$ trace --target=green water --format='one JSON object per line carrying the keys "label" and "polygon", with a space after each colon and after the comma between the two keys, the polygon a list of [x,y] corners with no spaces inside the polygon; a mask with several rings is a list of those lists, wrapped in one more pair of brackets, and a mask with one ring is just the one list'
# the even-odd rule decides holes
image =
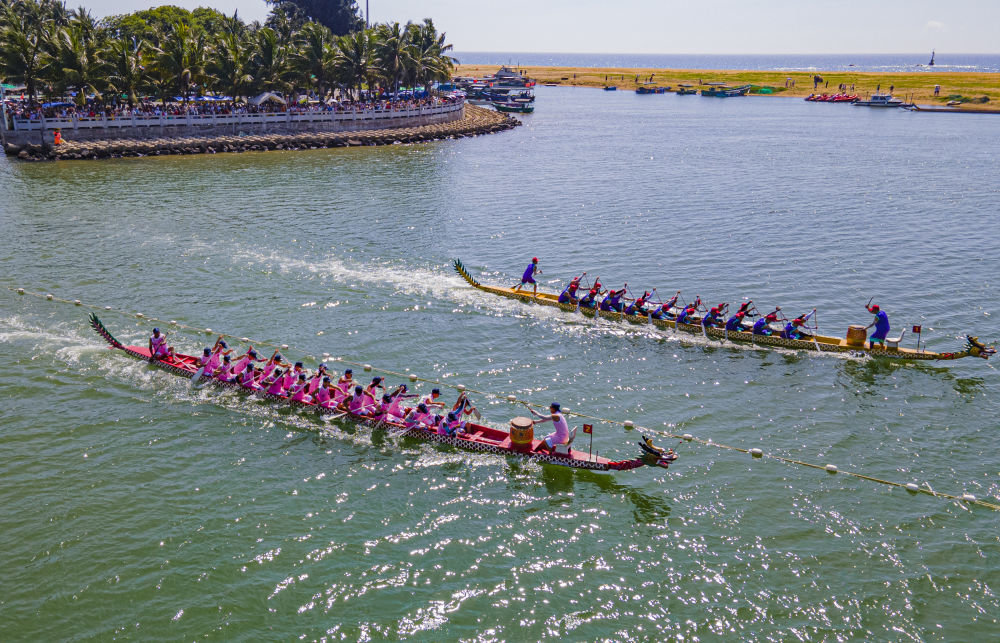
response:
{"label": "green water", "polygon": [[[998,378],[993,363],[968,359],[937,367],[728,347],[660,331],[592,321],[475,292],[449,269],[458,256],[485,282],[511,284],[532,256],[541,257],[543,287],[555,289],[580,269],[613,284],[734,302],[745,296],[798,313],[818,307],[821,331],[840,336],[848,324],[871,321],[862,305],[874,295],[897,329],[921,323],[929,349],[959,350],[965,331],[996,342],[999,260],[995,245],[1000,119],[890,113],[780,99],[711,100],[541,87],[538,111],[511,133],[427,145],[50,164],[0,163],[0,259],[4,284],[295,347],[288,357],[323,353],[569,408],[902,482],[999,501]],[[107,349],[88,328],[84,309],[0,291],[2,505],[0,631],[1,640],[712,640],[994,640],[1000,635],[998,512],[696,444],[682,444],[676,466],[608,475],[565,470],[447,449],[313,418],[188,383]],[[609,458],[633,457],[637,433],[598,423],[593,448]],[[145,343],[151,324],[102,312],[107,327],[126,343]],[[479,398],[485,419],[501,427],[518,409]],[[209,336],[177,331],[169,339],[186,353],[200,350]]]}

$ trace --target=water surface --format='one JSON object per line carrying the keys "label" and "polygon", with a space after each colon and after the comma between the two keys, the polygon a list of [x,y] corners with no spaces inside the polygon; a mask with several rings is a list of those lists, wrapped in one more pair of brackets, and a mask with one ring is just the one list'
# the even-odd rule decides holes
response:
{"label": "water surface", "polygon": [[[971,359],[937,367],[718,346],[650,329],[581,321],[571,315],[491,297],[468,288],[449,268],[456,256],[488,282],[512,283],[532,256],[540,256],[543,286],[555,288],[577,270],[606,282],[731,302],[747,297],[796,312],[818,307],[820,328],[833,335],[868,317],[863,304],[874,295],[897,328],[922,323],[928,348],[955,351],[968,331],[996,341],[999,264],[995,241],[1000,120],[989,116],[939,117],[775,98],[717,99],[540,87],[537,112],[511,133],[425,145],[47,164],[0,163],[0,258],[4,283],[270,341],[546,403],[553,399],[586,412],[900,481],[997,501],[1000,460],[995,449],[1000,390],[994,365]],[[672,469],[611,475],[567,471],[444,449],[334,424],[323,434],[313,418],[208,389],[190,391],[185,382],[107,350],[86,325],[85,310],[0,291],[3,486],[0,634],[4,640],[96,639],[637,640],[725,636],[759,640],[990,640],[999,634],[997,513],[690,443]],[[603,456],[632,457],[637,434],[598,424],[593,445]],[[150,324],[106,313],[107,325],[124,341],[144,343]],[[486,418],[502,426],[519,409],[479,399]],[[191,353],[211,339],[176,331],[172,343]]]}

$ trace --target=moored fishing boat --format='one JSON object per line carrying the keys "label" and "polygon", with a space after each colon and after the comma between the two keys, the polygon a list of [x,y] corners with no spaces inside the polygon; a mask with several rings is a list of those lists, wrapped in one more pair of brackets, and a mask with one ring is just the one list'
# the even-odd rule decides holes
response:
{"label": "moored fishing boat", "polygon": [[[357,424],[384,428],[398,435],[455,446],[466,450],[512,456],[548,464],[598,471],[622,471],[647,466],[668,467],[677,457],[672,450],[655,447],[645,436],[639,445],[643,453],[638,457],[624,460],[612,460],[572,448],[577,429],[571,430],[569,443],[562,445],[556,445],[552,451],[545,450],[543,441],[534,437],[530,418],[516,418],[511,421],[511,432],[480,424],[468,422],[463,430],[453,435],[442,435],[420,427],[411,427],[399,422],[345,412],[334,407],[326,408],[310,402],[291,400],[287,397],[245,387],[236,382],[225,382],[206,375],[200,375],[200,380],[218,387],[232,389],[266,400],[285,404],[307,411],[315,412],[318,416],[329,415],[349,420]],[[148,347],[123,345],[107,329],[95,314],[90,315],[90,325],[111,347],[175,375],[195,380],[200,371],[197,358],[191,355],[174,353],[161,359],[152,359]]]}
{"label": "moored fishing boat", "polygon": [[731,87],[719,86],[701,90],[701,95],[709,97],[729,97],[744,96],[748,94],[752,86],[748,84],[737,87]]}
{"label": "moored fishing boat", "polygon": [[507,102],[495,101],[492,104],[497,111],[508,113],[533,113],[534,109],[534,105],[529,102],[523,102],[511,101]]}
{"label": "moored fishing boat", "polygon": [[764,347],[780,348],[827,353],[842,353],[865,354],[873,357],[900,360],[915,360],[936,361],[953,360],[971,356],[988,359],[996,350],[983,344],[977,337],[967,336],[967,343],[963,351],[943,353],[900,347],[901,338],[887,339],[887,345],[869,348],[865,344],[865,331],[852,326],[845,338],[819,335],[814,335],[801,339],[782,338],[779,334],[760,335],[747,331],[729,331],[723,328],[701,326],[701,317],[691,316],[692,323],[678,323],[670,319],[657,319],[649,315],[631,315],[623,313],[582,307],[567,303],[560,303],[556,294],[538,292],[537,296],[507,287],[483,285],[472,276],[460,261],[456,259],[453,267],[465,281],[475,288],[493,294],[530,303],[556,307],[568,312],[577,312],[592,318],[597,316],[614,321],[626,321],[636,324],[652,324],[658,328],[669,329],[709,338]]}

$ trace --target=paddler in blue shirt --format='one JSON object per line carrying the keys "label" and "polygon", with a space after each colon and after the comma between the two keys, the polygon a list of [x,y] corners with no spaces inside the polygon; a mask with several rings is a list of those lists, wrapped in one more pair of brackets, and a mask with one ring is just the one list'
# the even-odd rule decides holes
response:
{"label": "paddler in blue shirt", "polygon": [[778,320],[778,313],[782,312],[779,305],[774,311],[762,317],[755,322],[752,329],[753,335],[771,335],[772,331],[769,324]]}
{"label": "paddler in blue shirt", "polygon": [[874,326],[875,330],[869,338],[869,349],[873,349],[876,341],[884,347],[886,338],[890,328],[888,318],[886,313],[880,309],[879,305],[871,305],[866,306],[869,312],[875,315],[873,322],[866,327],[866,330]]}
{"label": "paddler in blue shirt", "polygon": [[579,304],[580,308],[590,308],[592,309],[597,307],[597,297],[602,294],[600,282],[595,280],[595,282],[593,286],[584,297],[580,299]]}
{"label": "paddler in blue shirt", "polygon": [[817,312],[815,308],[810,313],[798,316],[786,324],[781,334],[782,338],[793,339],[801,339],[811,337],[801,329],[809,319]]}
{"label": "paddler in blue shirt", "polygon": [[532,284],[534,289],[534,296],[537,297],[537,283],[534,277],[541,274],[541,271],[538,267],[538,258],[534,257],[531,263],[529,263],[522,276],[521,283],[514,288],[514,292],[519,292],[525,284]]}
{"label": "paddler in blue shirt", "polygon": [[582,279],[588,273],[584,272],[580,276],[574,277],[564,290],[560,294],[558,300],[559,303],[575,305],[579,301],[576,295]]}
{"label": "paddler in blue shirt", "polygon": [[675,317],[671,310],[678,300],[681,293],[679,289],[676,294],[668,301],[661,304],[660,308],[652,313],[652,317],[659,320],[666,319],[671,319]]}
{"label": "paddler in blue shirt", "polygon": [[747,313],[741,309],[726,321],[725,328],[728,332],[741,332],[745,330],[742,323]]}
{"label": "paddler in blue shirt", "polygon": [[690,324],[694,323],[690,318],[696,313],[701,303],[700,296],[699,294],[694,302],[685,306],[681,312],[677,317],[677,323]]}
{"label": "paddler in blue shirt", "polygon": [[722,326],[722,314],[721,307],[714,307],[705,315],[704,315],[701,321],[701,325],[706,328]]}
{"label": "paddler in blue shirt", "polygon": [[623,307],[621,300],[627,289],[627,282],[621,290],[610,290],[607,295],[602,301],[599,308],[603,311],[608,311],[621,312]]}
{"label": "paddler in blue shirt", "polygon": [[629,315],[639,315],[644,316],[648,314],[646,307],[646,304],[653,293],[648,291],[644,291],[643,295],[635,300],[625,308],[625,313]]}

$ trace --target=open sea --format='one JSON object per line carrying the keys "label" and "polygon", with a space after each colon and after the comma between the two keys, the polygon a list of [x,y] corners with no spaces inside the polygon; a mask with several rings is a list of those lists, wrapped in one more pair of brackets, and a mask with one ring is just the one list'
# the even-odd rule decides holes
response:
{"label": "open sea", "polygon": [[[486,283],[514,283],[532,256],[540,257],[542,287],[555,290],[579,270],[612,284],[738,303],[742,297],[797,313],[817,307],[820,331],[840,336],[850,324],[871,321],[863,306],[873,296],[898,330],[920,323],[929,350],[960,350],[966,332],[1000,341],[1000,253],[997,249],[1000,117],[909,113],[776,98],[723,99],[540,87],[535,112],[509,133],[421,145],[31,164],[0,160],[0,508],[0,641],[300,640],[529,641],[543,640],[984,641],[1000,639],[1000,512],[691,442],[676,445],[681,457],[671,468],[600,475],[443,448],[312,417],[188,383],[105,347],[80,307],[12,293],[16,287],[291,346],[288,358],[328,353],[381,367],[572,409],[889,480],[1000,502],[1000,374],[992,361],[913,364],[736,347],[656,330],[602,322],[491,296],[468,287],[450,268],[456,256]],[[602,456],[633,457],[640,432],[597,423],[592,445]],[[152,323],[102,310],[103,321],[123,342],[144,344]],[[167,328],[173,346],[194,353],[212,340],[208,335]],[[485,420],[502,427],[519,409],[479,398]]]}
{"label": "open sea", "polygon": [[513,52],[455,52],[454,56],[463,64],[484,65],[543,66],[581,68],[692,69],[717,70],[790,71],[808,72],[817,71],[893,72],[1000,72],[1000,54],[966,54],[943,52],[936,55],[934,66],[929,66],[930,52],[907,54],[650,54],[544,53]]}

